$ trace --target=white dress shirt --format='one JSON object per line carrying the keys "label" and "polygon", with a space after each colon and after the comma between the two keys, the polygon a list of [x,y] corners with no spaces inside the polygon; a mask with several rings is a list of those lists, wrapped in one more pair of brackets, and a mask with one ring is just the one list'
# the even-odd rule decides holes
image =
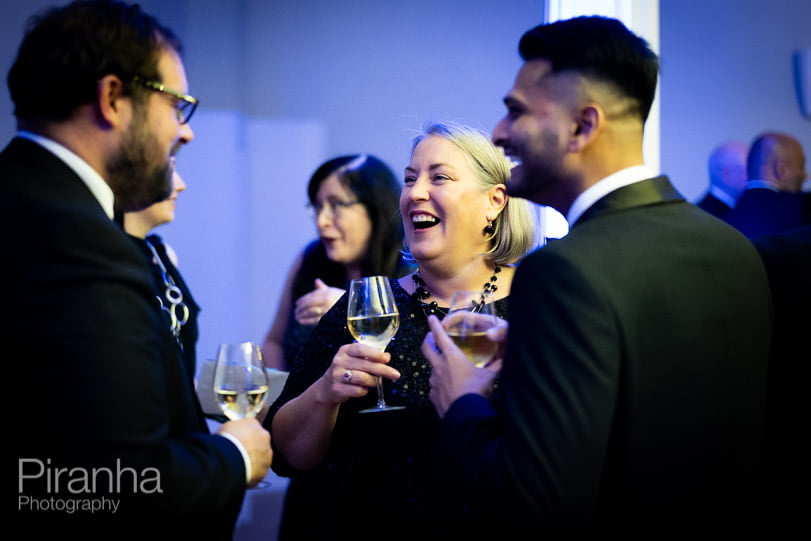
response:
{"label": "white dress shirt", "polygon": [[566,216],[570,228],[584,212],[600,199],[607,194],[625,186],[644,180],[652,178],[656,176],[650,168],[644,165],[637,165],[616,172],[602,179],[582,192],[575,200],[571,206]]}
{"label": "white dress shirt", "polygon": [[25,131],[18,131],[17,136],[33,141],[46,149],[60,159],[80,177],[97,200],[112,221],[114,214],[114,195],[110,187],[96,171],[80,157],[59,143],[40,135]]}

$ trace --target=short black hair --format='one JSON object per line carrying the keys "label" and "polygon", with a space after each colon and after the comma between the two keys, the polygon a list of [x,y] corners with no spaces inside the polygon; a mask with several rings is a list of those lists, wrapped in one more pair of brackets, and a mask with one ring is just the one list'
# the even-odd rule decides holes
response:
{"label": "short black hair", "polygon": [[119,76],[132,94],[132,78],[136,76],[159,81],[158,62],[161,51],[171,49],[180,54],[183,48],[176,35],[153,17],[143,12],[139,5],[111,0],[78,0],[64,6],[51,8],[29,18],[17,57],[8,74],[7,80],[16,118],[21,119],[47,121],[59,121],[68,118],[77,107],[94,101],[98,80],[111,74]]}
{"label": "short black hair", "polygon": [[550,61],[552,73],[574,71],[595,79],[610,83],[638,104],[639,114],[644,123],[647,119],[654,99],[659,69],[659,60],[646,41],[633,33],[621,22],[615,19],[601,16],[583,16],[536,26],[523,35],[519,43],[519,52],[523,60],[544,59]]}

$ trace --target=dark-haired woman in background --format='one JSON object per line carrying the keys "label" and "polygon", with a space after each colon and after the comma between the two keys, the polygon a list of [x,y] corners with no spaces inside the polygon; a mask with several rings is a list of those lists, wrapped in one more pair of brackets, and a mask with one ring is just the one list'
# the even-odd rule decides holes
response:
{"label": "dark-haired woman in background", "polygon": [[348,280],[369,275],[386,275],[394,278],[404,275],[413,270],[401,259],[403,232],[398,207],[401,184],[390,168],[382,160],[367,154],[335,157],[322,164],[313,174],[308,185],[309,206],[316,224],[319,238],[308,244],[291,266],[276,314],[262,347],[266,366],[289,371],[297,353],[321,318],[344,293]]}

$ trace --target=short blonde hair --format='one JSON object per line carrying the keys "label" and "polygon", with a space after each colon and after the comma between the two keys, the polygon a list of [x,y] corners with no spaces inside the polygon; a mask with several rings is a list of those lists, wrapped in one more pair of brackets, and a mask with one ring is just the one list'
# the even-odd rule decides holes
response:
{"label": "short blonde hair", "polygon": [[[436,136],[444,138],[462,150],[481,185],[485,190],[499,184],[506,184],[510,175],[510,165],[502,150],[493,144],[489,134],[476,128],[458,123],[445,121],[425,123],[422,131],[412,140],[411,156],[418,144],[428,136]],[[502,211],[493,222],[494,232],[491,238],[490,248],[486,253],[495,264],[502,265],[516,263],[538,244],[536,215],[528,200],[508,196],[507,201]],[[407,246],[403,252],[410,257]]]}

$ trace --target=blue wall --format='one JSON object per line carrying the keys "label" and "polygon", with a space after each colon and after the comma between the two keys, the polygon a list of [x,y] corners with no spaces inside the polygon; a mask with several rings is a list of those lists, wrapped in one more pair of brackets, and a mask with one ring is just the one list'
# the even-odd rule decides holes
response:
{"label": "blue wall", "polygon": [[[503,113],[502,99],[520,65],[516,44],[522,32],[543,20],[542,0],[485,0],[382,2],[375,0],[145,0],[140,3],[179,33],[185,43],[190,92],[202,100],[192,124],[196,137],[177,162],[188,186],[179,201],[176,221],[157,230],[174,246],[197,299],[202,306],[200,356],[213,356],[220,341],[246,339],[261,340],[272,318],[289,263],[315,231],[304,210],[306,178],[323,159],[342,153],[371,152],[388,161],[398,174],[405,167],[410,134],[429,118],[456,119],[490,130]],[[698,197],[706,184],[706,158],[714,144],[730,137],[749,141],[765,129],[777,129],[796,135],[811,155],[811,122],[801,117],[794,92],[791,53],[802,47],[811,47],[811,0],[660,0],[660,49],[663,69],[661,92],[661,168],[690,200]],[[0,0],[0,67],[5,75],[21,39],[23,20],[38,7],[55,3],[47,0]],[[10,102],[6,91],[0,93],[0,140],[5,141],[15,133]]]}

